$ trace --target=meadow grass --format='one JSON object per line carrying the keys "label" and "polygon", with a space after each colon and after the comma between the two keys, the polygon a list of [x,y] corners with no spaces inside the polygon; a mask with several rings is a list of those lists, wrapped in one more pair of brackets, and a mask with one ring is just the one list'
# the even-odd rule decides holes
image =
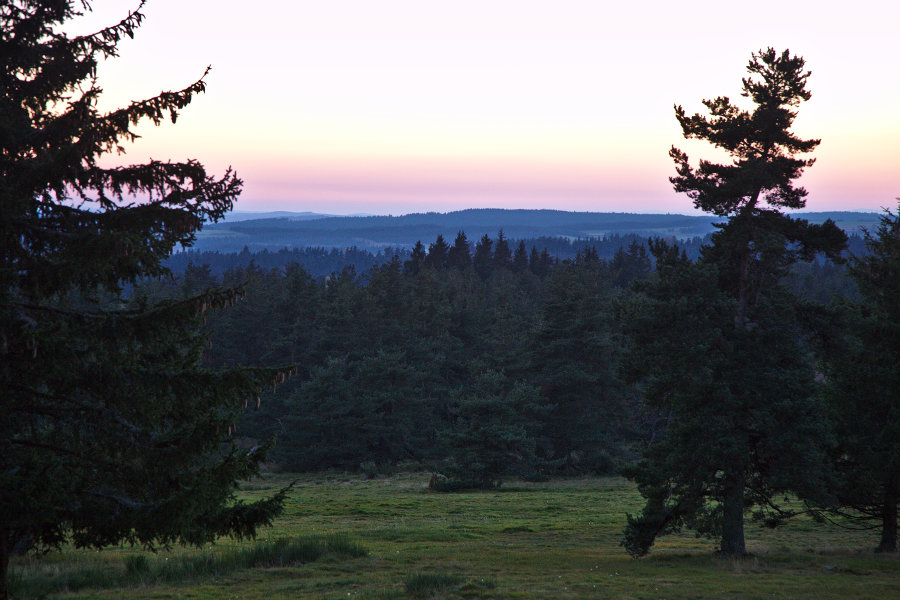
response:
{"label": "meadow grass", "polygon": [[16,570],[14,580],[14,596],[43,597],[54,592],[107,588],[127,588],[219,578],[243,569],[286,567],[318,560],[325,556],[360,558],[366,554],[366,550],[343,535],[335,534],[326,536],[288,537],[219,550],[210,548],[205,551],[183,552],[174,556],[159,556],[145,552],[125,553],[120,567],[114,564],[115,560],[89,560],[84,553],[72,553],[69,561],[32,562],[24,568]]}
{"label": "meadow grass", "polygon": [[[620,478],[593,478],[512,484],[493,491],[440,494],[427,490],[427,474],[401,474],[388,478],[329,474],[302,477],[287,501],[285,514],[254,542],[223,541],[205,549],[180,549],[154,554],[126,547],[93,552],[69,550],[40,559],[16,559],[14,567],[18,597],[79,598],[355,598],[378,599],[409,598],[792,598],[803,599],[900,597],[900,558],[872,553],[877,536],[798,518],[773,531],[747,522],[748,558],[739,560],[717,557],[713,542],[685,533],[660,538],[646,559],[632,560],[619,545],[626,512],[638,512],[642,503],[632,484]],[[243,493],[248,498],[263,496],[294,478],[272,475],[247,487]],[[304,545],[320,548],[309,554]]]}

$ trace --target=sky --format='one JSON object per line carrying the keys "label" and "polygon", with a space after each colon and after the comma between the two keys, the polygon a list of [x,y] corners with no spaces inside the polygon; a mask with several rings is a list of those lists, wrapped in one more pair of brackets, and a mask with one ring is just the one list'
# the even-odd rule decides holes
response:
{"label": "sky", "polygon": [[[101,65],[102,107],[110,108],[193,83],[211,64],[207,91],[182,112],[176,124],[140,126],[141,137],[118,162],[197,158],[215,174],[232,165],[245,183],[236,211],[290,210],[340,214],[398,214],[478,208],[552,208],[561,210],[698,214],[688,198],[673,191],[667,179],[675,172],[667,150],[674,144],[695,158],[721,158],[701,142],[683,140],[672,106],[681,103],[689,113],[702,111],[701,99],[724,95],[740,101],[740,87],[751,53],[765,47],[786,48],[806,58],[812,99],[801,105],[794,129],[800,136],[823,139],[801,184],[809,191],[807,210],[875,210],[896,205],[900,190],[900,45],[895,27],[900,20],[900,2],[860,0],[850,3],[797,0],[757,0],[753,2],[551,0],[347,0],[243,1],[149,0],[141,29],[120,44],[120,56]],[[70,26],[72,32],[87,32],[122,18],[135,3],[122,0],[96,0],[93,12]]]}

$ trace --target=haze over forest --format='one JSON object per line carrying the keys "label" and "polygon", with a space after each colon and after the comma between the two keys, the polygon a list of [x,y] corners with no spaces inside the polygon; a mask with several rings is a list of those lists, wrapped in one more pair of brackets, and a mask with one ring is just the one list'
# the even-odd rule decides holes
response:
{"label": "haze over forest", "polygon": [[[358,248],[375,252],[385,248],[410,249],[418,240],[427,243],[442,234],[445,239],[452,239],[460,231],[464,231],[473,243],[484,234],[494,235],[501,230],[510,240],[563,237],[572,240],[600,239],[612,235],[637,235],[645,238],[653,236],[680,240],[707,236],[717,229],[712,225],[723,220],[708,216],[665,214],[646,214],[579,212],[540,210],[472,209],[447,213],[417,213],[398,216],[340,216],[285,212],[269,213],[239,213],[229,216],[221,223],[207,225],[199,233],[193,249],[199,251],[239,252],[245,247],[251,251],[314,247]],[[846,212],[803,212],[796,215],[817,224],[831,219],[849,234],[859,234],[863,228],[872,228],[878,221],[878,213]]]}

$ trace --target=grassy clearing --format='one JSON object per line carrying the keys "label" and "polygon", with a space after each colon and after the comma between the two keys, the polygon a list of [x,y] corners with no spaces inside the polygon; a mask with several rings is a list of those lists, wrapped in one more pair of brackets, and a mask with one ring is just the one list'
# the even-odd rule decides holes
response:
{"label": "grassy clearing", "polygon": [[[568,480],[516,485],[489,492],[438,494],[426,490],[427,475],[404,474],[385,479],[328,475],[304,477],[292,493],[285,515],[255,543],[224,542],[204,550],[180,549],[154,555],[124,547],[100,552],[70,551],[36,560],[17,560],[15,570],[25,597],[45,594],[54,598],[278,598],[354,598],[377,599],[438,598],[795,598],[799,599],[900,597],[900,558],[872,553],[877,540],[873,533],[848,531],[802,519],[774,531],[748,524],[746,541],[753,556],[742,561],[716,557],[713,543],[686,533],[661,539],[648,558],[633,561],[619,546],[625,513],[638,511],[641,501],[631,484],[618,478]],[[276,558],[283,538],[320,541],[327,548],[315,557]],[[243,493],[254,498],[283,484],[288,478],[273,476]]]}

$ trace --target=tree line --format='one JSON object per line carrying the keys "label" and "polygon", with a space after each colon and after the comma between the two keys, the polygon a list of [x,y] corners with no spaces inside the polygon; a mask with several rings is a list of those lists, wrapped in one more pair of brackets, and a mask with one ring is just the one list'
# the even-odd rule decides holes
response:
{"label": "tree line", "polygon": [[[220,276],[228,269],[253,264],[265,269],[280,268],[296,263],[316,277],[324,277],[351,265],[360,273],[367,271],[372,267],[391,261],[396,255],[402,262],[409,258],[413,247],[387,247],[374,251],[354,246],[346,247],[285,247],[275,251],[265,249],[252,251],[246,246],[239,252],[204,251],[189,249],[174,254],[165,261],[165,265],[175,274],[182,274],[189,265],[208,265],[213,274]],[[514,245],[524,244],[528,252],[533,247],[542,251],[546,249],[550,257],[556,260],[574,259],[578,253],[591,249],[602,258],[611,259],[621,247],[627,247],[634,241],[646,245],[648,237],[631,233],[616,234],[575,239],[563,237],[516,238],[507,242]],[[679,244],[691,258],[698,258],[701,246],[709,242],[709,236],[679,240]],[[470,253],[474,250],[475,240],[468,239]],[[855,237],[861,247],[862,243],[860,236]]]}
{"label": "tree line", "polygon": [[[460,428],[477,422],[478,427],[503,428],[511,421],[499,413],[481,419],[466,413],[473,397],[517,398],[517,432],[532,450],[521,455],[520,471],[543,477],[555,472],[608,472],[628,453],[626,441],[641,436],[640,415],[627,412],[620,404],[632,401],[618,381],[614,358],[622,342],[610,311],[629,283],[650,273],[652,263],[645,247],[635,241],[605,261],[590,247],[569,260],[554,261],[546,250],[526,249],[521,241],[512,250],[501,232],[494,240],[485,235],[471,249],[464,233],[459,233],[451,246],[440,236],[426,248],[418,243],[405,261],[397,257],[360,274],[352,267],[319,279],[296,264],[283,269],[263,269],[255,265],[230,269],[217,278],[207,266],[190,266],[179,280],[147,283],[136,292],[157,299],[190,297],[209,289],[241,285],[246,297],[231,309],[210,316],[211,345],[205,356],[211,366],[296,364],[299,371],[256,411],[246,414],[238,429],[245,436],[262,439],[278,434],[273,459],[289,470],[358,469],[366,462],[385,470],[402,461],[413,461],[444,471]],[[490,474],[492,486],[508,473],[501,470]]]}

